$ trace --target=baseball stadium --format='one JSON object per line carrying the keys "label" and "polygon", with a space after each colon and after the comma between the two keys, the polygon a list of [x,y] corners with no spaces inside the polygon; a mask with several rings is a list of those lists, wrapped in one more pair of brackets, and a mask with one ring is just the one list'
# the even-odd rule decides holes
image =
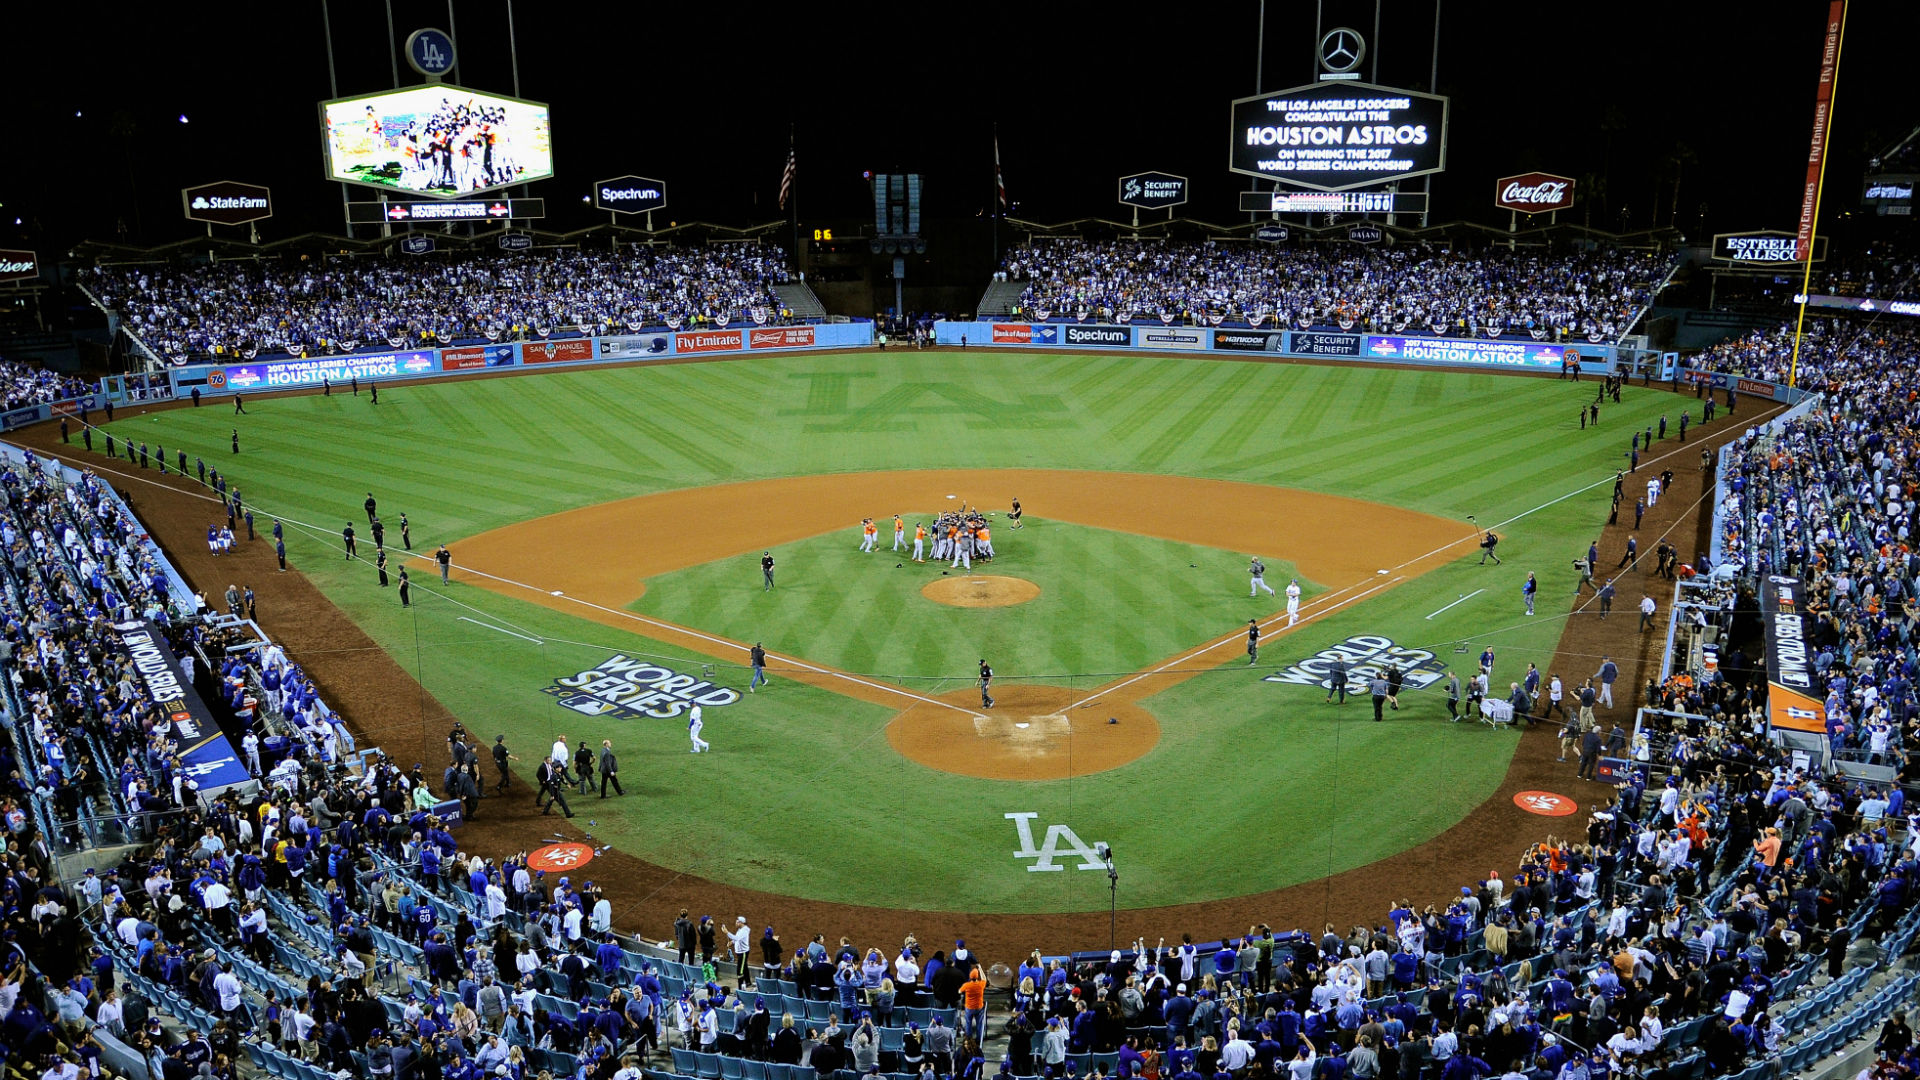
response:
{"label": "baseball stadium", "polygon": [[[1247,73],[1206,73],[1136,118],[1146,126],[1200,116],[1211,134],[1070,157],[1030,108],[1129,78],[1101,49],[1038,75],[1020,109],[942,68],[968,52],[949,40],[908,83],[968,147],[888,133],[894,104],[829,104],[856,79],[800,90],[792,121],[726,137],[728,164],[579,137],[615,122],[604,72],[556,80],[550,18],[453,26],[454,11],[321,12],[289,48],[313,66],[249,103],[193,89],[101,118],[94,88],[30,122],[46,140],[221,140],[264,110],[319,100],[321,160],[207,171],[199,161],[88,181],[127,215],[102,220],[80,196],[0,183],[0,204],[28,206],[0,253],[0,514],[6,960],[0,1054],[19,1077],[532,1080],[1667,1080],[1912,1076],[1920,1061],[1905,1011],[1920,1002],[1920,818],[1907,813],[1916,725],[1915,280],[1910,109],[1838,89],[1887,81],[1842,2],[1737,33],[1772,59],[1749,118],[1628,166],[1624,146],[1660,131],[1660,104],[1634,90],[1589,118],[1604,146],[1497,135],[1498,79],[1448,70],[1441,41],[1491,31],[1490,16],[1426,5],[1273,7],[1244,2]],[[1687,205],[1729,169],[1734,139],[1799,184],[1807,92],[1816,99],[1806,191]],[[1703,57],[1724,13],[1681,17]],[[848,41],[878,31],[830,13]]]}

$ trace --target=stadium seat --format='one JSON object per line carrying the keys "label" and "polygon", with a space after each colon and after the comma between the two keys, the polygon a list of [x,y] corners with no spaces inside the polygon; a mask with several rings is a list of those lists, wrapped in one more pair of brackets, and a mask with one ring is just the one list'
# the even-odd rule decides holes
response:
{"label": "stadium seat", "polygon": [[770,1062],[765,1064],[768,1080],[791,1080],[790,1075],[791,1066],[787,1064]]}
{"label": "stadium seat", "polygon": [[903,1048],[905,1028],[883,1027],[879,1029],[880,1041],[880,1051],[885,1052],[899,1053]]}
{"label": "stadium seat", "polygon": [[1117,1069],[1119,1056],[1117,1052],[1111,1053],[1097,1053],[1092,1055],[1092,1062],[1105,1075],[1112,1076]]}
{"label": "stadium seat", "polygon": [[742,1074],[743,1080],[769,1080],[769,1074],[765,1063],[750,1059],[742,1059]]}
{"label": "stadium seat", "polygon": [[816,1001],[810,1000],[806,1002],[807,1016],[809,1020],[822,1022],[830,1020],[832,1016],[833,1003],[825,1001]]}
{"label": "stadium seat", "polygon": [[789,1067],[789,1075],[788,1080],[817,1080],[817,1072],[810,1066],[794,1065]]}
{"label": "stadium seat", "polygon": [[695,1051],[693,1055],[696,1068],[695,1075],[706,1080],[720,1080],[723,1076],[720,1055]]}
{"label": "stadium seat", "polygon": [[697,1071],[697,1065],[693,1051],[675,1047],[670,1049],[671,1058],[674,1064],[675,1071],[684,1075],[694,1075]]}
{"label": "stadium seat", "polygon": [[719,1059],[722,1080],[743,1080],[742,1059],[736,1057],[724,1055],[716,1055]]}

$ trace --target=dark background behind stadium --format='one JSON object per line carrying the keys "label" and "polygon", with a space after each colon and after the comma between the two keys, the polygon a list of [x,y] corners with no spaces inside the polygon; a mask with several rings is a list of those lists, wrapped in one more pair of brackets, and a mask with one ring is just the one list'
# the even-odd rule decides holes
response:
{"label": "dark background behind stadium", "polygon": [[[995,122],[1014,216],[1044,222],[1124,213],[1113,201],[1115,176],[1147,168],[1186,173],[1194,182],[1188,217],[1237,221],[1235,194],[1253,182],[1225,171],[1228,100],[1254,93],[1257,4],[1071,3],[1014,5],[846,3],[804,6],[633,5],[548,2],[516,5],[521,95],[553,105],[557,177],[532,189],[549,200],[548,229],[572,229],[605,220],[580,202],[594,179],[637,172],[669,183],[672,219],[744,224],[782,218],[774,202],[791,123],[796,126],[801,220],[861,217],[869,206],[863,170],[924,172],[929,216],[966,218],[991,212]],[[1490,199],[1493,178],[1536,168],[1588,180],[1573,218],[1609,228],[1676,223],[1686,232],[1794,226],[1827,4],[1693,3],[1634,9],[1600,6],[1454,3],[1443,11],[1439,90],[1454,98],[1448,172],[1434,179],[1435,220],[1501,221]],[[263,235],[340,230],[340,188],[322,179],[316,102],[330,95],[319,2],[273,5],[38,6],[13,18],[9,165],[0,176],[0,242],[54,253],[80,237],[157,244],[198,230],[180,217],[179,188],[222,178],[270,184],[278,211]],[[1867,156],[1903,136],[1915,119],[1908,52],[1920,23],[1912,4],[1856,4],[1848,30],[1829,173],[1828,218],[1855,201]],[[1380,56],[1379,82],[1424,90],[1431,60],[1433,0],[1387,1],[1382,34],[1374,40],[1372,3],[1326,2],[1325,26],[1357,26]],[[384,5],[334,0],[331,11],[341,97],[392,86]],[[462,0],[456,13],[461,85],[511,93],[504,2]],[[1310,82],[1315,4],[1271,0],[1267,27],[1266,90]],[[446,4],[393,0],[395,32],[448,24]],[[1681,174],[1677,222],[1672,191],[1676,161]],[[422,81],[401,60],[401,84]]]}

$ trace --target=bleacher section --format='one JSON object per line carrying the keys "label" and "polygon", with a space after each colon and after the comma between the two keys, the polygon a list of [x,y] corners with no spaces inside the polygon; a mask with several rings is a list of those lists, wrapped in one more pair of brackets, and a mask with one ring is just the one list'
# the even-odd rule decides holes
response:
{"label": "bleacher section", "polygon": [[[417,775],[358,748],[297,663],[229,618],[207,616],[103,482],[11,452],[0,471],[0,624],[5,626],[2,770],[20,769],[22,782],[0,797],[16,908],[49,903],[73,914],[71,928],[19,919],[38,979],[21,995],[76,1026],[31,1025],[7,1047],[37,1062],[97,1017],[102,1045],[150,1061],[155,1076],[188,1075],[200,1062],[293,1080],[364,1076],[607,1077],[622,1065],[667,1080],[913,1080],[979,1073],[1004,1056],[1008,1076],[1272,1075],[1232,1061],[1307,1062],[1302,1078],[1354,1074],[1369,1055],[1376,1075],[1440,1080],[1446,1057],[1477,1056],[1491,1074],[1607,1073],[1770,1080],[1814,1068],[1920,998],[1910,951],[1920,927],[1920,821],[1905,816],[1904,793],[1797,774],[1780,748],[1721,718],[1758,707],[1739,671],[1681,703],[1692,717],[1650,731],[1663,742],[1611,802],[1560,841],[1530,850],[1513,876],[1469,882],[1444,905],[1393,907],[1376,926],[1326,933],[1232,934],[1206,943],[1027,959],[990,998],[974,970],[1008,958],[799,943],[803,927],[736,983],[724,953],[706,970],[695,921],[642,928],[679,943],[672,955],[611,928],[611,911],[639,900],[532,874],[519,859],[462,851],[432,812],[441,761]],[[1915,601],[1906,437],[1920,408],[1910,341],[1879,333],[1865,341],[1829,338],[1806,360],[1828,397],[1776,437],[1743,441],[1727,525],[1765,571],[1803,574],[1834,633],[1811,642],[1837,746],[1904,757],[1905,721],[1917,714],[1904,609]],[[115,643],[128,626],[152,626],[182,656],[205,657],[204,675],[261,741],[257,777],[223,790],[193,787],[176,733],[126,672]],[[66,851],[120,843],[139,846],[113,870],[42,886]],[[1770,338],[1725,360],[1771,371],[1780,362]],[[67,978],[90,944],[102,951],[85,988]],[[109,974],[135,1022],[116,1022],[104,995]]]}

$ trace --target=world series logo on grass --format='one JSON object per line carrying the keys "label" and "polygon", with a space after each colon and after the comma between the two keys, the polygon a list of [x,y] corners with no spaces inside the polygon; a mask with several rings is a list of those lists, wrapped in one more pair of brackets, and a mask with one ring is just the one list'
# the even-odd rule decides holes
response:
{"label": "world series logo on grass", "polygon": [[559,705],[587,716],[609,716],[621,719],[674,718],[696,704],[709,708],[727,706],[739,701],[741,692],[665,667],[617,654],[597,665],[569,676],[559,677],[541,691],[559,698]]}
{"label": "world series logo on grass", "polygon": [[1440,682],[1446,666],[1429,650],[1399,647],[1389,638],[1376,635],[1355,635],[1283,670],[1262,678],[1267,682],[1312,686],[1331,691],[1331,669],[1336,661],[1345,660],[1348,670],[1347,689],[1349,693],[1366,693],[1372,677],[1385,674],[1390,665],[1403,671],[1403,689],[1423,689]]}

